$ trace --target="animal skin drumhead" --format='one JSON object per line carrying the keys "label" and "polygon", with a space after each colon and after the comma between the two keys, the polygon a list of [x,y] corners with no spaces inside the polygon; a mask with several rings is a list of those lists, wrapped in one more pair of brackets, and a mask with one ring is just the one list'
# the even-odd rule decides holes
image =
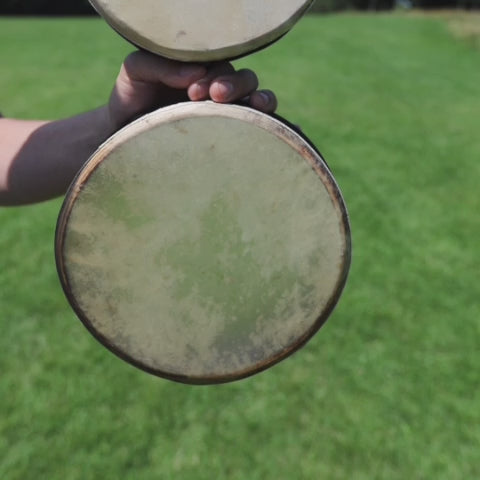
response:
{"label": "animal skin drumhead", "polygon": [[347,213],[339,190],[323,159],[305,139],[281,121],[247,107],[202,102],[180,104],[159,110],[132,123],[105,142],[86,164],[69,189],[58,220],[56,242],[57,265],[62,285],[75,312],[97,339],[123,359],[151,373],[184,383],[218,383],[242,378],[269,367],[301,347],[317,331],[334,308],[346,280],[350,262],[350,233]]}
{"label": "animal skin drumhead", "polygon": [[306,11],[314,0],[143,0],[139,2],[128,0],[90,0],[93,6],[117,32],[139,47],[169,58],[185,61],[209,61],[229,59],[243,55],[268,45],[287,32]]}

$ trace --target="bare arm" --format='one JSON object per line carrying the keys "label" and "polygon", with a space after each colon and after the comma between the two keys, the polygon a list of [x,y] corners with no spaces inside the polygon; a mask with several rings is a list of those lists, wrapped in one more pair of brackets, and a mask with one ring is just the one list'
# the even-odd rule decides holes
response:
{"label": "bare arm", "polygon": [[105,119],[107,107],[103,107],[68,119],[52,122],[15,120],[5,118],[0,120],[0,205],[14,205],[38,202],[63,194],[76,173],[97,147],[114,131]]}
{"label": "bare arm", "polygon": [[137,117],[157,108],[181,101],[211,99],[218,102],[231,102],[246,97],[253,108],[272,113],[276,107],[276,98],[271,91],[257,91],[258,83],[256,75],[249,70],[236,71],[229,63],[223,62],[207,67],[199,65],[184,64],[168,60],[143,52],[136,52],[128,57],[123,64],[108,104],[97,109],[67,119],[54,121],[30,121],[0,118],[0,205],[17,205],[43,201],[63,194],[79,169],[100,144],[116,131]]}

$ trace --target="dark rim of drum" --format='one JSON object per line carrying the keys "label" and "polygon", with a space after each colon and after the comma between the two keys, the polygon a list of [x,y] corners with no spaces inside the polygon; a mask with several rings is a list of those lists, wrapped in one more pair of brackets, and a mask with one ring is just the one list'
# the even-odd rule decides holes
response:
{"label": "dark rim of drum", "polygon": [[[132,357],[112,343],[110,339],[98,332],[78,303],[70,288],[68,274],[63,253],[63,249],[69,217],[76,200],[90,176],[114,148],[102,153],[102,146],[94,153],[77,174],[67,192],[58,217],[55,234],[55,256],[57,272],[66,297],[75,313],[92,335],[111,352],[128,363],[150,374],[176,382],[195,385],[221,384],[246,378],[265,370],[288,357],[304,346],[324,324],[337,304],[346,283],[351,263],[351,229],[347,210],[339,188],[324,159],[310,140],[297,129],[277,115],[267,115],[251,108],[237,105],[227,105],[227,107],[247,110],[255,116],[269,119],[268,123],[272,127],[269,131],[285,142],[285,132],[295,136],[299,146],[298,150],[327,189],[334,204],[340,213],[341,222],[345,244],[340,273],[333,293],[315,322],[294,342],[280,351],[258,363],[246,369],[223,375],[201,376],[173,373],[154,368]],[[226,114],[225,105],[216,105],[220,108],[217,116],[231,116]],[[141,122],[144,116],[124,127],[121,131],[136,123]],[[199,104],[212,102],[187,102],[177,105]],[[115,142],[116,133],[104,143]],[[85,174],[89,174],[82,183],[78,183]],[[145,116],[154,116],[155,112]],[[90,161],[94,160],[93,168]],[[171,109],[177,106],[165,107]]]}
{"label": "dark rim of drum", "polygon": [[[203,62],[233,61],[266,49],[280,40],[289,32],[302,16],[306,14],[313,4],[315,0],[308,0],[295,14],[293,17],[278,27],[279,34],[271,39],[262,43],[261,39],[268,36],[268,33],[253,40],[245,44],[240,53],[232,55],[222,55],[221,52],[232,47],[223,47],[212,51],[212,58],[204,59],[199,60]],[[107,23],[116,33],[129,43],[140,50],[174,60],[193,63],[200,61],[195,58],[195,52],[191,52],[182,50],[181,52],[190,54],[190,59],[184,59],[182,54],[178,55],[172,55],[165,52],[159,52],[152,48],[147,46],[148,38],[146,42],[136,41],[128,37],[115,26],[113,21],[108,16],[104,14],[101,8],[96,4],[96,0],[88,0],[94,9]],[[254,45],[259,41],[259,45]]]}

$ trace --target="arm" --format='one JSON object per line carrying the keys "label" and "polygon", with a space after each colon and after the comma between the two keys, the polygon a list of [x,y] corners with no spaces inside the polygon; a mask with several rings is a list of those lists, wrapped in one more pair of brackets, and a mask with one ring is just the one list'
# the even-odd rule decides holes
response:
{"label": "arm", "polygon": [[4,118],[0,120],[0,205],[17,205],[38,202],[63,194],[78,170],[95,150],[113,131],[106,120],[107,112],[106,106],[68,119],[53,122],[37,121],[25,121]]}
{"label": "arm", "polygon": [[214,64],[208,67],[171,61],[143,52],[136,52],[126,57],[107,105],[71,118],[55,121],[28,121],[0,118],[0,205],[18,205],[42,201],[63,194],[77,172],[98,146],[116,131],[140,115],[164,106],[182,101],[211,99],[217,102],[231,102],[247,97],[251,106],[266,112],[273,112],[276,107],[276,98],[271,91],[257,91],[258,83],[256,75],[249,70],[235,71],[231,64],[225,62]]}

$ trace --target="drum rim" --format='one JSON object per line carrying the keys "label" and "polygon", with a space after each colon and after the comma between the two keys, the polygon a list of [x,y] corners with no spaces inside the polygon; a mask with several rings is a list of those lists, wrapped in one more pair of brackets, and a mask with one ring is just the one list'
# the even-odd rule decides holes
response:
{"label": "drum rim", "polygon": [[114,20],[98,2],[98,0],[88,0],[95,10],[117,34],[136,47],[142,50],[173,60],[188,62],[193,62],[228,61],[235,60],[264,49],[273,44],[287,34],[291,29],[311,7],[315,0],[304,0],[304,4],[296,11],[294,15],[275,28],[247,42],[240,44],[229,45],[219,48],[208,50],[177,50],[159,45],[149,39],[147,35],[139,34],[137,39],[131,38],[131,31],[128,24],[122,24]]}
{"label": "drum rim", "polygon": [[[91,156],[76,175],[66,194],[58,216],[55,233],[55,257],[57,272],[65,295],[74,312],[94,338],[114,354],[128,363],[150,374],[180,383],[201,385],[226,383],[246,378],[265,370],[285,359],[303,347],[319,330],[329,317],[340,299],[346,283],[351,265],[352,249],[351,230],[348,212],[343,197],[336,181],[321,154],[304,134],[298,132],[287,122],[277,115],[271,116],[246,106],[217,104],[210,101],[202,102],[186,102],[163,108],[139,118],[116,133],[101,145]],[[214,115],[246,121],[256,119],[261,123],[257,125],[287,142],[293,148],[299,152],[317,174],[327,190],[339,216],[344,242],[340,268],[335,287],[319,316],[303,334],[282,350],[254,365],[235,372],[219,375],[211,375],[193,376],[165,371],[150,366],[124,352],[98,331],[78,303],[70,287],[63,248],[70,214],[78,197],[81,193],[83,185],[102,162],[115,149],[119,142],[128,140],[140,132],[159,125],[171,121],[164,118],[155,124],[156,117],[164,117],[166,112],[173,112],[176,120],[188,118]],[[246,113],[247,118],[239,118]],[[265,127],[274,126],[271,130]]]}

